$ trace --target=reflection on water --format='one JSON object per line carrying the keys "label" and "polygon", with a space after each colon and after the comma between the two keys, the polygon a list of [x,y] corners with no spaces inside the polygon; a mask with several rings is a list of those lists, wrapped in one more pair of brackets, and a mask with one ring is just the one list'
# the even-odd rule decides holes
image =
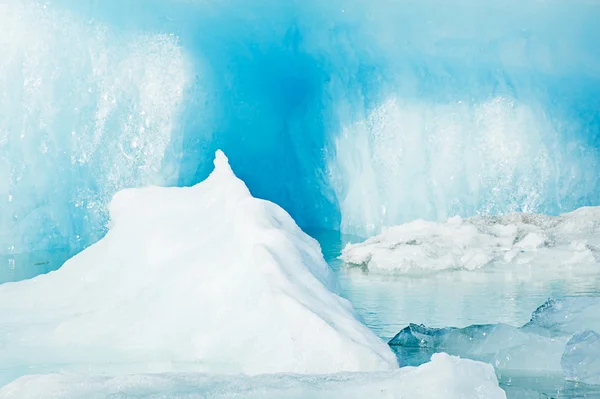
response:
{"label": "reflection on water", "polygon": [[[501,322],[517,326],[525,324],[530,318],[532,312],[549,298],[582,295],[600,295],[600,270],[557,270],[550,267],[546,270],[492,268],[476,271],[451,271],[419,276],[379,275],[357,268],[346,268],[337,258],[346,242],[359,242],[359,238],[328,231],[310,232],[321,244],[325,258],[338,275],[343,295],[351,301],[364,322],[386,341],[390,339],[410,323],[424,324],[429,327],[465,327],[472,324],[488,324]],[[600,386],[595,386],[565,381],[562,375],[516,373],[499,375],[500,384],[510,399],[567,398],[600,398]]]}
{"label": "reflection on water", "polygon": [[311,232],[320,242],[326,259],[338,275],[343,295],[351,301],[366,324],[382,338],[389,340],[410,323],[423,324],[429,327],[465,327],[472,324],[488,324],[501,322],[519,326],[529,321],[532,312],[549,298],[580,295],[600,295],[600,270],[570,270],[562,272],[543,270],[509,270],[502,268],[487,268],[476,271],[449,271],[425,275],[379,275],[357,268],[347,268],[337,259],[345,242],[355,242],[359,238],[328,231]]}
{"label": "reflection on water", "polygon": [[343,293],[354,305],[366,323],[384,339],[390,339],[409,323],[424,324],[430,327],[443,327],[447,326],[464,327],[474,324],[488,324],[501,322],[517,326],[525,324],[530,318],[532,312],[549,298],[577,295],[597,295],[600,291],[600,279],[584,275],[565,280],[555,276],[546,276],[542,273],[533,276],[511,275],[500,270],[471,272],[465,271],[452,271],[422,277],[410,276],[384,276],[370,275],[360,270],[341,268],[339,262],[332,261],[332,266],[337,269]]}
{"label": "reflection on water", "polygon": [[581,398],[596,399],[600,398],[600,386],[594,385],[590,385],[564,380],[563,376],[558,374],[554,375],[542,375],[528,374],[512,375],[507,374],[499,375],[500,386],[505,390],[508,399],[546,399],[550,398],[563,399],[577,399]]}

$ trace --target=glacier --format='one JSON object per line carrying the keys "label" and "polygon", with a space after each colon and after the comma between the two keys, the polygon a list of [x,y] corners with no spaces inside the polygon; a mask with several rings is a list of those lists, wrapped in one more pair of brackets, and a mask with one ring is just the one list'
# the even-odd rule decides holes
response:
{"label": "glacier", "polygon": [[600,207],[583,207],[572,212],[556,216],[521,213],[515,213],[502,216],[479,216],[463,219],[457,216],[440,223],[419,220],[385,229],[384,232],[361,243],[347,244],[339,257],[348,265],[365,268],[372,272],[387,273],[422,273],[461,269],[466,270],[475,270],[487,267],[504,268],[508,270],[521,270],[548,273],[563,273],[572,269],[579,273],[599,271],[600,258]]}
{"label": "glacier", "polygon": [[[261,396],[346,395],[414,397],[424,390],[432,396],[503,397],[490,366],[422,350],[419,367],[398,371],[394,354],[376,334],[387,339],[412,320],[443,329],[434,332],[425,327],[419,334],[456,338],[467,355],[515,370],[523,367],[562,373],[576,384],[597,382],[595,309],[578,300],[556,299],[537,311],[528,325],[518,328],[501,323],[481,327],[498,342],[484,341],[479,351],[462,338],[478,330],[442,327],[504,322],[521,325],[534,307],[552,295],[598,294],[598,206],[600,202],[600,3],[596,0],[251,0],[5,0],[0,2],[0,380],[0,398],[42,395],[153,397],[175,389],[180,396],[212,394]],[[318,244],[304,233],[322,229],[360,241],[396,230],[401,236],[354,262],[373,274],[357,268],[328,269]],[[363,286],[357,295],[337,284]],[[218,180],[225,184],[204,192]],[[398,251],[407,262],[397,265]]]}
{"label": "glacier", "polygon": [[258,374],[282,372],[319,374],[346,371],[377,371],[397,369],[396,359],[389,347],[356,318],[351,303],[333,293],[337,290],[336,279],[322,257],[319,244],[303,232],[283,209],[273,203],[252,197],[244,183],[234,175],[224,154],[220,151],[216,154],[214,170],[206,180],[192,187],[149,187],[123,190],[116,194],[110,205],[111,228],[105,237],[68,261],[57,271],[25,281],[0,285],[0,370],[58,371],[69,370],[118,370],[122,372],[189,370],[231,373]]}
{"label": "glacier", "polygon": [[600,203],[599,156],[600,55],[595,48],[600,39],[598,3],[590,0],[494,0],[484,3],[471,0],[383,0],[376,3],[357,0],[309,1],[173,0],[7,0],[0,4],[0,228],[0,261],[13,268],[21,254],[39,251],[61,254],[64,260],[100,239],[107,232],[108,204],[118,190],[150,184],[188,186],[202,181],[210,173],[212,153],[222,147],[254,196],[273,201],[286,209],[303,228],[320,227],[366,236],[391,226],[421,218],[439,222],[451,216],[519,212],[557,214]]}

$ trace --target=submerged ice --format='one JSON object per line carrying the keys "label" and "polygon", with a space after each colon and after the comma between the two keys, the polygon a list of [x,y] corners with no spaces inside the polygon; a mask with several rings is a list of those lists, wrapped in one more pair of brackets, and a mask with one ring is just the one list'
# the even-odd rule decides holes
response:
{"label": "submerged ice", "polygon": [[346,245],[340,259],[351,265],[366,267],[369,271],[399,273],[438,271],[452,269],[474,270],[487,266],[509,266],[519,269],[529,268],[547,271],[551,270],[560,271],[570,268],[580,269],[587,266],[597,270],[600,262],[600,207],[588,207],[558,216],[550,216],[537,214],[517,213],[501,216],[478,216],[465,219],[454,217],[443,223],[430,222],[419,220],[387,229],[382,233],[361,243]]}
{"label": "submerged ice", "polygon": [[377,371],[397,368],[396,359],[390,348],[356,318],[351,304],[335,294],[336,280],[322,257],[319,244],[303,232],[283,209],[273,203],[252,197],[244,183],[233,174],[223,153],[217,152],[214,170],[206,180],[192,187],[174,188],[151,187],[125,190],[116,194],[110,205],[111,228],[105,237],[70,260],[60,270],[25,281],[0,285],[0,369],[5,371],[118,370],[127,372],[185,370],[255,374],[274,372],[309,373],[330,373],[344,371]]}
{"label": "submerged ice", "polygon": [[594,331],[585,331],[585,332],[574,335],[572,339],[568,342],[561,360],[562,367],[567,378],[572,380],[585,382],[591,384],[600,384],[600,335]]}
{"label": "submerged ice", "polygon": [[396,353],[401,364],[410,365],[423,364],[433,353],[444,352],[466,358],[479,360],[489,363],[502,372],[510,371],[563,373],[565,378],[590,384],[599,384],[600,366],[597,356],[600,352],[600,337],[596,331],[600,330],[600,297],[574,297],[562,299],[553,299],[538,308],[532,315],[531,321],[519,328],[504,324],[475,325],[462,328],[429,328],[425,326],[412,324],[398,333],[389,343]]}

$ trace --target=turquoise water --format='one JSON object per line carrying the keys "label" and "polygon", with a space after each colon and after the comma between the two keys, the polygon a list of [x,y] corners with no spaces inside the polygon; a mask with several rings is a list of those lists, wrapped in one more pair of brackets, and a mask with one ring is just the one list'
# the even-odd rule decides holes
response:
{"label": "turquoise water", "polygon": [[430,327],[464,327],[472,324],[505,323],[519,326],[529,321],[532,312],[549,298],[582,295],[600,295],[600,270],[570,270],[560,273],[526,269],[522,271],[488,268],[477,271],[450,271],[426,275],[389,275],[373,274],[359,268],[346,268],[338,258],[344,245],[349,242],[357,242],[358,237],[341,235],[335,232],[319,231],[311,233],[320,241],[326,260],[337,273],[343,295],[352,302],[365,323],[384,339],[390,339],[410,323],[424,324]]}
{"label": "turquoise water", "polygon": [[570,281],[559,278],[547,278],[543,280],[532,280],[525,276],[505,274],[499,271],[487,272],[452,271],[428,276],[386,276],[370,275],[358,269],[349,270],[341,268],[338,260],[330,260],[331,265],[337,269],[344,296],[352,302],[365,323],[384,339],[390,339],[410,323],[424,324],[430,327],[442,327],[446,326],[463,327],[474,324],[504,323],[519,326],[529,321],[532,312],[549,298],[579,295],[600,295],[600,275],[592,276],[587,275],[575,276]]}
{"label": "turquoise water", "polygon": [[[326,231],[311,232],[320,241],[325,258],[338,275],[343,296],[350,300],[365,323],[383,339],[389,340],[410,323],[424,324],[430,327],[441,327],[448,326],[463,327],[473,324],[504,323],[519,326],[529,321],[532,312],[549,298],[582,295],[600,295],[600,271],[580,270],[548,273],[544,271],[489,269],[478,271],[452,271],[420,276],[383,275],[371,274],[359,268],[346,268],[337,258],[346,242],[357,242],[359,238]],[[551,398],[600,398],[600,387],[565,381],[562,374],[521,374],[498,374],[501,385],[510,399]]]}

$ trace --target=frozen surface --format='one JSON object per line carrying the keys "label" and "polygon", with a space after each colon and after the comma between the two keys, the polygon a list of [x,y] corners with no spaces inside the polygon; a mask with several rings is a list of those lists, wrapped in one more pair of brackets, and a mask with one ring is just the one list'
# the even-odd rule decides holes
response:
{"label": "frozen surface", "polygon": [[478,216],[465,219],[454,217],[443,223],[428,222],[420,220],[389,228],[379,235],[357,244],[348,244],[342,253],[341,259],[351,265],[366,267],[368,271],[398,273],[438,271],[452,269],[474,270],[490,265],[520,268],[540,268],[546,270],[592,267],[597,269],[600,259],[600,207],[586,207],[558,216],[517,213],[501,216]]}
{"label": "frozen surface", "polygon": [[112,227],[103,239],[70,260],[59,270],[30,280],[0,285],[0,370],[29,375],[33,371],[87,370],[128,372],[201,371],[256,374],[269,372],[326,373],[345,371],[377,371],[397,368],[396,359],[389,347],[356,318],[351,304],[334,293],[337,289],[335,277],[324,260],[317,242],[302,232],[286,212],[274,203],[253,198],[244,183],[234,175],[223,153],[218,151],[214,163],[216,168],[206,180],[192,187],[176,188],[151,187],[125,190],[116,194],[110,206]]}
{"label": "frozen surface", "polygon": [[562,365],[567,378],[577,381],[581,381],[590,384],[600,384],[600,335],[593,331],[587,331],[575,335],[568,343],[562,358]]}
{"label": "frozen surface", "polygon": [[150,184],[193,185],[209,175],[213,151],[222,147],[254,195],[282,205],[302,227],[322,227],[369,236],[383,228],[418,219],[441,221],[453,215],[495,214],[520,211],[556,214],[600,202],[599,158],[600,58],[597,2],[586,0],[519,1],[431,0],[308,0],[304,1],[248,0],[7,0],[0,3],[0,206],[0,254],[13,255],[35,251],[66,251],[72,255],[104,236],[110,200],[117,190]]}
{"label": "frozen surface", "polygon": [[502,399],[506,396],[499,387],[492,367],[482,363],[460,359],[443,354],[433,355],[432,361],[417,368],[407,368],[385,373],[348,373],[324,376],[266,375],[253,377],[241,376],[220,376],[197,374],[170,374],[136,375],[117,377],[93,377],[64,374],[55,374],[24,377],[0,389],[0,399],[102,399],[116,397],[128,399],[170,398],[174,399],[213,398],[255,398],[260,399],[315,398],[386,398],[409,399],[441,398],[448,399]]}
{"label": "frozen surface", "polygon": [[398,333],[389,343],[397,354],[401,365],[419,365],[434,353],[443,351],[454,355],[486,362],[491,364],[499,371],[521,370],[528,373],[543,372],[555,373],[562,372],[566,378],[592,384],[598,383],[598,356],[600,348],[600,339],[597,333],[588,329],[598,325],[600,318],[600,297],[579,297],[557,300],[550,300],[536,310],[533,314],[530,322],[519,328],[503,324],[474,325],[463,328],[432,328],[412,324]]}

